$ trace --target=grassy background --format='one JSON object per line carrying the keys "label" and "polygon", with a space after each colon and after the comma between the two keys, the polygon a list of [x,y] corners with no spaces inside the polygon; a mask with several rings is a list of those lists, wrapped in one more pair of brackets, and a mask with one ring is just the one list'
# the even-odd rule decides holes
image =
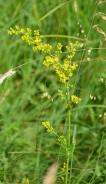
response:
{"label": "grassy background", "polygon": [[[97,12],[105,12],[106,3],[101,4],[96,9],[97,1],[76,1],[78,9],[76,13],[75,8],[75,1],[71,2],[69,1],[52,13],[50,11],[63,3],[63,0],[53,1],[24,0],[6,1],[0,1],[0,53],[0,73],[4,73],[10,69],[29,61],[36,60],[22,67],[15,75],[8,79],[0,85],[0,170],[0,181],[4,184],[22,183],[22,181],[28,178],[31,184],[36,184],[41,183],[48,167],[60,157],[61,164],[65,161],[65,156],[59,155],[59,148],[56,144],[56,138],[51,134],[47,133],[43,126],[41,124],[42,121],[50,121],[52,125],[60,135],[63,131],[67,136],[67,129],[64,127],[66,119],[66,112],[64,109],[64,102],[58,97],[57,90],[62,88],[64,91],[62,84],[60,84],[57,77],[52,70],[48,70],[45,66],[42,65],[43,57],[40,53],[35,54],[27,44],[22,42],[21,37],[11,36],[6,33],[8,29],[17,25],[24,28],[30,27],[32,30],[39,29],[41,34],[44,35],[44,42],[52,44],[55,48],[55,43],[62,41],[61,42],[65,45],[70,41],[75,42],[77,38],[84,39],[84,35],[88,36],[89,42],[85,43],[85,51],[80,50],[73,59],[80,63],[80,68],[76,72],[72,79],[72,83],[76,84],[74,89],[81,99],[81,101],[79,105],[73,109],[72,114],[71,125],[72,135],[75,122],[77,125],[77,143],[75,151],[75,157],[73,163],[72,184],[81,183],[106,183],[106,139],[105,135],[106,131],[106,119],[102,118],[99,118],[99,115],[104,113],[106,105],[106,54],[106,43],[102,34],[91,28],[94,25],[98,24],[104,30],[106,30],[106,23],[97,14],[94,18],[95,9]],[[91,61],[87,61],[88,56],[87,51],[91,46],[93,49],[91,55]],[[44,92],[48,92],[53,100],[41,97]],[[105,79],[105,83],[99,83],[98,80],[101,76]],[[90,94],[97,97],[95,101],[91,101]],[[50,12],[48,16],[40,21],[41,18],[48,13]],[[58,35],[65,35],[59,38]],[[74,39],[68,36],[77,37]],[[59,184],[64,182],[58,181]],[[84,33],[80,32],[84,29]],[[41,58],[38,60],[34,59]]]}

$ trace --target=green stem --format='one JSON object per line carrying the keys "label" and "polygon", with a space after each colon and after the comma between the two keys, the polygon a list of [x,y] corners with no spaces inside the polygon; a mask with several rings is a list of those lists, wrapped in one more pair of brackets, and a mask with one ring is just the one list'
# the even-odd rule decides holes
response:
{"label": "green stem", "polygon": [[69,155],[67,158],[67,162],[66,175],[66,179],[65,184],[69,183],[68,182],[68,176],[69,164]]}
{"label": "green stem", "polygon": [[69,183],[71,183],[71,179],[72,169],[73,159],[74,153],[76,142],[76,128],[77,128],[75,123],[73,136],[72,144],[72,148],[70,160],[71,161],[70,168],[69,181]]}
{"label": "green stem", "polygon": [[73,145],[71,153],[71,158],[70,156],[71,160],[70,158],[71,161],[70,168],[69,180],[69,184],[71,183],[71,179],[72,169],[73,157],[74,153],[75,145]]}
{"label": "green stem", "polygon": [[[70,144],[71,130],[71,111],[69,108],[68,113],[68,147],[70,148]],[[66,176],[66,180],[65,184],[68,184],[68,174],[69,168],[70,154],[70,150],[71,149],[67,150],[68,154],[67,152],[67,163]],[[70,103],[70,96],[69,87],[69,83],[67,83],[67,95],[68,103]]]}

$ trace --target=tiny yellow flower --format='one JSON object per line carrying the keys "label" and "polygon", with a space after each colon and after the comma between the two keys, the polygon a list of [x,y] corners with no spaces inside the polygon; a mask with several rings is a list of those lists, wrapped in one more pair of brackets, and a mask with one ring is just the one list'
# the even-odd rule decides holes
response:
{"label": "tiny yellow flower", "polygon": [[71,101],[76,104],[78,104],[81,99],[74,95],[71,96]]}
{"label": "tiny yellow flower", "polygon": [[62,50],[61,50],[63,46],[61,43],[58,43],[57,46],[59,53],[62,53]]}
{"label": "tiny yellow flower", "polygon": [[42,124],[47,130],[47,132],[54,132],[54,130],[52,126],[51,127],[50,122],[42,122]]}
{"label": "tiny yellow flower", "polygon": [[68,109],[72,109],[72,105],[70,104],[66,104],[65,108]]}
{"label": "tiny yellow flower", "polygon": [[39,30],[34,30],[34,35],[40,36],[39,35]]}

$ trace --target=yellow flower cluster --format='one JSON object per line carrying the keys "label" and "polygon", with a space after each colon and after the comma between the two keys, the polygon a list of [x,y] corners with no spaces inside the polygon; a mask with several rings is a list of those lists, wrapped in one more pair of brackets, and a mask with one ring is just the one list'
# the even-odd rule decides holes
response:
{"label": "yellow flower cluster", "polygon": [[61,50],[63,46],[61,43],[58,43],[57,45],[58,53],[62,53],[62,50]]}
{"label": "yellow flower cluster", "polygon": [[66,101],[66,95],[62,92],[64,91],[58,90],[58,95],[63,99]]}
{"label": "yellow flower cluster", "polygon": [[66,110],[67,109],[72,109],[72,105],[68,103],[65,105]]}
{"label": "yellow flower cluster", "polygon": [[33,52],[40,51],[43,53],[47,53],[48,55],[46,56],[44,61],[43,64],[47,66],[47,67],[52,66],[55,70],[60,79],[60,83],[61,82],[65,84],[73,74],[73,69],[74,71],[77,67],[78,66],[77,63],[72,63],[71,60],[75,54],[76,52],[76,48],[81,45],[78,43],[80,42],[72,43],[70,42],[66,47],[70,54],[66,56],[68,57],[61,62],[60,63],[59,58],[62,52],[62,47],[64,46],[60,43],[57,44],[57,50],[56,50],[54,55],[51,55],[51,51],[52,47],[50,44],[43,44],[41,37],[39,33],[39,30],[34,30],[33,34],[32,31],[30,28],[23,29],[25,28],[19,28],[19,26],[15,26],[15,29],[11,28],[8,30],[8,34],[13,35],[13,34],[17,35],[21,35],[22,40],[26,42],[29,45],[31,45]]}
{"label": "yellow flower cluster", "polygon": [[21,35],[22,40],[29,44],[29,45],[33,44],[33,40],[31,36],[32,34],[32,32],[30,28],[27,28],[26,30],[23,28],[19,28],[19,26],[15,26],[15,29],[11,28],[7,31],[9,33],[7,34],[14,35],[12,34],[17,35]]}
{"label": "yellow flower cluster", "polygon": [[64,161],[62,170],[65,171],[66,171],[67,167],[67,165]]}
{"label": "yellow flower cluster", "polygon": [[70,55],[69,53],[68,58],[72,59],[74,56],[76,52],[76,48],[80,46],[78,41],[77,40],[74,44],[71,42],[69,42],[69,43],[66,47],[69,52],[70,50]]}
{"label": "yellow flower cluster", "polygon": [[42,122],[42,124],[47,130],[47,132],[54,132],[54,128],[50,125],[50,122]]}
{"label": "yellow flower cluster", "polygon": [[61,180],[64,181],[65,180],[65,176],[67,171],[67,164],[65,163],[63,163],[62,170],[62,175]]}
{"label": "yellow flower cluster", "polygon": [[46,56],[44,61],[43,64],[48,67],[53,66],[55,67],[58,63],[58,59],[57,55],[53,56],[53,55],[49,56]]}
{"label": "yellow flower cluster", "polygon": [[76,104],[78,104],[81,99],[74,95],[71,96],[71,101]]}
{"label": "yellow flower cluster", "polygon": [[67,144],[67,142],[64,136],[62,136],[64,135],[60,136],[56,133],[54,129],[50,124],[50,122],[42,122],[42,124],[47,130],[47,132],[52,132],[54,135],[55,136],[58,138],[59,139],[57,139],[59,143],[61,143],[66,146]]}
{"label": "yellow flower cluster", "polygon": [[42,63],[47,66],[47,67],[52,66],[55,70],[60,79],[60,82],[65,83],[66,83],[73,74],[73,70],[75,70],[78,66],[78,64],[73,62],[74,63],[71,63],[70,58],[73,59],[71,58],[75,55],[76,49],[76,47],[80,45],[79,44],[77,41],[75,44],[71,43],[70,42],[68,46],[66,46],[67,50],[71,52],[70,55],[68,55],[66,59],[63,60],[63,63],[59,62],[59,57],[62,52],[62,50],[61,50],[63,46],[61,43],[58,43],[57,45],[57,49],[59,50],[55,51],[55,55],[51,56],[48,56],[46,57],[44,62]]}
{"label": "yellow flower cluster", "polygon": [[52,46],[48,44],[43,44],[42,41],[41,37],[39,33],[39,30],[34,30],[34,32],[32,35],[32,30],[29,28],[23,29],[25,28],[19,28],[19,26],[15,26],[15,29],[11,28],[7,31],[9,33],[7,34],[14,35],[12,34],[17,35],[21,35],[22,40],[27,43],[27,44],[32,46],[32,50],[35,52],[38,51],[42,51],[42,53],[47,53],[51,54],[50,53]]}
{"label": "yellow flower cluster", "polygon": [[73,70],[75,70],[75,68],[79,65],[76,63],[72,63],[71,65],[70,60],[66,59],[63,60],[63,64],[59,63],[58,61],[59,59],[57,55],[53,55],[55,56],[48,56],[46,57],[44,62],[42,63],[48,67],[51,66],[53,66],[56,72],[60,79],[60,82],[65,83],[69,80],[69,76],[70,78],[73,74]]}

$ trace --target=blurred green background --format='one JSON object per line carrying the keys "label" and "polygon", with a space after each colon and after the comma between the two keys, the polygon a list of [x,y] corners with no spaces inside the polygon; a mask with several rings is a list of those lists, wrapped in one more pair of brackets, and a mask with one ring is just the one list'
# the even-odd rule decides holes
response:
{"label": "blurred green background", "polygon": [[[57,91],[58,89],[65,90],[63,85],[59,81],[53,70],[47,68],[42,64],[44,56],[39,53],[35,53],[32,51],[30,46],[23,42],[19,36],[11,36],[6,33],[8,29],[17,25],[24,28],[30,27],[33,30],[39,30],[42,36],[44,35],[43,42],[51,44],[55,49],[55,44],[60,42],[64,45],[67,45],[69,41],[75,42],[80,37],[79,41],[84,44],[85,50],[79,49],[73,60],[79,63],[79,69],[75,71],[75,75],[71,79],[71,83],[75,84],[71,94],[75,93],[81,98],[81,102],[72,110],[71,123],[72,136],[75,123],[77,126],[77,132],[76,139],[77,143],[75,151],[75,158],[73,162],[72,182],[73,184],[80,183],[106,183],[106,117],[103,116],[106,111],[106,42],[103,35],[91,27],[98,24],[104,32],[106,29],[106,23],[97,13],[99,12],[106,13],[106,2],[97,6],[98,1],[66,1],[62,6],[63,0],[54,1],[46,0],[37,1],[39,0],[26,0],[4,1],[0,0],[0,74],[4,73],[13,68],[27,62],[35,60],[18,70],[16,74],[4,81],[0,86],[0,170],[0,181],[4,184],[23,183],[21,182],[28,178],[31,184],[35,184],[42,183],[43,178],[49,166],[58,159],[59,153],[59,146],[57,146],[55,137],[51,134],[47,133],[45,129],[42,125],[42,121],[50,121],[51,124],[60,135],[64,132],[67,136],[67,130],[64,126],[67,118],[67,113],[65,109],[65,103],[59,97]],[[51,97],[50,99],[41,97],[46,91]],[[61,163],[65,162],[64,152],[60,157],[60,161]],[[98,82],[99,78],[105,78],[103,83]],[[91,55],[89,56],[87,52],[91,47],[92,49]],[[91,100],[90,95],[95,96],[97,100]],[[40,19],[46,15],[46,17],[41,20]],[[90,56],[90,61],[86,61]],[[65,182],[59,181],[59,184]],[[88,41],[84,40],[88,37]],[[65,57],[66,53],[62,55]],[[57,8],[60,4],[61,6]]]}

